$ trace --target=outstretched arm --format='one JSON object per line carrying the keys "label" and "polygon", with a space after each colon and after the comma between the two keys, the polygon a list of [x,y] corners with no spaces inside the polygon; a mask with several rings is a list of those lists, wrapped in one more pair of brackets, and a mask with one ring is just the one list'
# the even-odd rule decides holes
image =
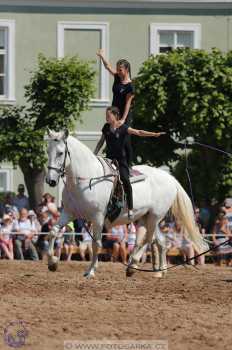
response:
{"label": "outstretched arm", "polygon": [[94,153],[96,156],[103,145],[105,141],[105,137],[103,133],[99,141],[98,142],[96,147],[94,151]]}
{"label": "outstretched arm", "polygon": [[162,135],[166,134],[166,132],[152,132],[141,130],[134,129],[132,128],[128,128],[128,134],[130,134],[142,137],[158,137]]}
{"label": "outstretched arm", "polygon": [[116,70],[112,68],[109,62],[107,62],[104,56],[103,51],[102,49],[99,49],[96,54],[97,54],[97,55],[101,60],[104,66],[109,72],[110,74],[114,76],[116,74]]}

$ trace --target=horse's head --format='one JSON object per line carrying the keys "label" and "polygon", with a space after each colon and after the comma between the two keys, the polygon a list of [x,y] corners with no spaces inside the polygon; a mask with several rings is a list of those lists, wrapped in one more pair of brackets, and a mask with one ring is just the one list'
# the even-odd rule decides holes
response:
{"label": "horse's head", "polygon": [[48,170],[46,178],[46,182],[52,187],[54,187],[58,184],[60,176],[63,176],[66,165],[66,159],[69,151],[68,150],[67,143],[68,131],[58,132],[50,131],[49,129],[48,134]]}

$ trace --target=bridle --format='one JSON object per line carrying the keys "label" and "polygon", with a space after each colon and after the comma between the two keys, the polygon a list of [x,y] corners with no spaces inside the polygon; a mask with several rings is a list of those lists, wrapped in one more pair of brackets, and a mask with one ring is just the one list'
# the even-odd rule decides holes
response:
{"label": "bridle", "polygon": [[[98,161],[101,163],[103,170],[104,174],[102,176],[89,178],[83,177],[78,177],[79,182],[80,180],[84,181],[89,180],[89,185],[90,191],[92,188],[92,181],[97,180],[104,180],[110,178],[115,178],[119,176],[118,171],[115,170],[112,165],[107,160],[97,156]],[[71,161],[71,159],[70,152],[68,148],[67,141],[65,138],[63,141],[65,145],[65,154],[63,163],[60,168],[56,167],[50,166],[47,167],[48,170],[54,170],[58,173],[59,177],[64,178],[66,174],[65,173],[66,163],[67,157],[68,155]],[[104,163],[109,166],[112,172],[112,173],[106,175],[105,172],[105,168]],[[55,139],[53,140],[58,142],[60,140]]]}
{"label": "bridle", "polygon": [[[65,172],[67,156],[68,155],[71,161],[71,158],[67,143],[67,140],[66,139],[64,140],[63,141],[65,145],[65,154],[63,163],[60,168],[51,166],[46,167],[49,169],[47,170],[54,170],[58,173],[59,177],[63,177],[65,176]],[[53,140],[58,142],[60,140],[55,139]]]}

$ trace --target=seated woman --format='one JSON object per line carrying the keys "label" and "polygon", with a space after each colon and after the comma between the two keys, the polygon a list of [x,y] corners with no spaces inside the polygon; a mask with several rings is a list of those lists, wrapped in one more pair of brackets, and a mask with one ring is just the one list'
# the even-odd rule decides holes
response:
{"label": "seated woman", "polygon": [[94,152],[96,156],[106,140],[106,155],[108,159],[115,160],[118,162],[119,171],[121,180],[122,181],[126,196],[128,211],[128,219],[132,221],[133,215],[133,204],[132,187],[129,178],[129,168],[125,150],[125,144],[127,135],[134,135],[142,137],[157,137],[166,133],[160,132],[159,133],[133,129],[125,124],[121,125],[120,118],[120,113],[118,107],[108,107],[106,110],[106,124],[103,126],[101,139],[99,141]]}
{"label": "seated woman", "polygon": [[[230,231],[229,226],[228,220],[224,211],[220,211],[216,220],[215,224],[213,228],[212,237],[214,245],[215,246],[227,241],[232,235]],[[231,265],[232,255],[232,247],[230,242],[228,242],[228,243],[217,248],[215,253],[216,257],[216,265],[221,266],[223,261],[223,257],[225,259],[228,266]]]}
{"label": "seated woman", "polygon": [[63,246],[65,258],[66,261],[71,261],[72,256],[73,252],[73,249],[76,245],[74,230],[74,226],[73,222],[69,222],[65,227],[65,232],[63,233],[71,233],[69,234],[64,235],[64,239]]}
{"label": "seated woman", "polygon": [[88,253],[89,257],[90,261],[91,260],[93,255],[92,246],[92,238],[89,233],[89,231],[92,235],[92,224],[91,222],[87,222],[85,226],[84,224],[81,231],[82,235],[82,241],[80,241],[80,243],[79,247],[81,259],[84,261],[86,260],[86,253]]}
{"label": "seated woman", "polygon": [[135,245],[136,239],[136,228],[134,224],[132,223],[130,223],[127,228],[128,232],[127,246],[128,254],[130,254],[133,250]]}
{"label": "seated woman", "polygon": [[12,231],[13,227],[12,218],[10,215],[6,214],[4,214],[3,217],[3,223],[0,228],[0,250],[2,250],[4,255],[10,260],[13,260],[14,258],[13,247],[12,237],[10,234]]}
{"label": "seated woman", "polygon": [[121,258],[123,263],[127,264],[127,252],[126,248],[127,234],[127,226],[125,225],[119,225],[112,227],[106,237],[106,238],[103,243],[103,247],[107,249],[111,249],[112,251],[112,259],[110,259],[114,262],[118,261],[119,256]]}
{"label": "seated woman", "polygon": [[18,233],[17,234],[14,240],[15,255],[16,259],[22,260],[26,257],[28,257],[32,260],[39,260],[39,257],[35,246],[33,242],[33,239],[37,234],[38,233],[34,222],[30,220],[28,214],[28,209],[24,208],[20,210],[19,219],[18,221],[14,221],[13,226],[13,231]]}
{"label": "seated woman", "polygon": [[193,260],[194,254],[194,248],[192,242],[188,239],[185,236],[180,224],[176,222],[174,222],[169,224],[169,229],[166,235],[167,249],[174,248],[178,248],[183,255],[184,259],[191,259],[188,264],[194,265],[194,258]]}

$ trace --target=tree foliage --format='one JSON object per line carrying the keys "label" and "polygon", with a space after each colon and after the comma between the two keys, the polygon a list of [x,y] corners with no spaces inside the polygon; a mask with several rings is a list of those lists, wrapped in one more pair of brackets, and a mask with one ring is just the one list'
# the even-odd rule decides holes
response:
{"label": "tree foliage", "polygon": [[[232,112],[232,52],[225,54],[214,48],[210,53],[203,50],[181,49],[162,55],[152,56],[143,64],[135,81],[136,90],[135,105],[135,126],[141,128],[152,130],[162,130],[167,132],[168,136],[155,142],[145,139],[134,140],[136,156],[140,156],[145,161],[158,165],[169,163],[172,167],[177,161],[181,161],[181,152],[177,152],[180,147],[177,141],[183,140],[190,136],[199,142],[220,148],[227,152],[231,152]],[[207,193],[211,193],[217,199],[227,194],[232,183],[231,166],[231,159],[213,152],[194,148],[192,156],[190,169],[197,189],[201,188],[201,176],[208,180],[204,188]],[[180,171],[181,167],[179,164],[177,174],[180,179],[185,177],[184,173]],[[198,162],[201,167],[197,166]]]}
{"label": "tree foliage", "polygon": [[[92,68],[90,62],[81,61],[77,56],[73,57],[66,57],[62,59],[47,58],[40,54],[38,61],[38,67],[31,74],[31,78],[29,82],[25,87],[25,96],[26,104],[22,106],[14,106],[2,107],[0,111],[0,161],[10,161],[14,164],[20,166],[25,176],[31,178],[40,171],[43,171],[47,157],[46,157],[44,136],[48,127],[55,130],[68,129],[73,129],[77,120],[81,120],[81,113],[87,109],[90,99],[93,95],[94,91],[94,79],[95,73]],[[29,187],[29,180],[25,180]]]}
{"label": "tree foliage", "polygon": [[49,129],[60,130],[64,128],[73,129],[76,120],[81,119],[81,113],[88,108],[88,104],[94,92],[93,82],[95,73],[88,62],[81,61],[78,57],[66,57],[62,59],[49,59],[40,54],[38,64],[38,68],[33,72],[29,83],[25,87],[25,96],[28,104],[23,106],[1,107],[0,124],[1,131],[0,138],[0,145],[1,149],[0,156],[1,161],[6,160],[11,161],[16,165],[22,159],[30,163],[32,167],[43,167],[47,158],[44,153],[44,135],[48,127]]}

